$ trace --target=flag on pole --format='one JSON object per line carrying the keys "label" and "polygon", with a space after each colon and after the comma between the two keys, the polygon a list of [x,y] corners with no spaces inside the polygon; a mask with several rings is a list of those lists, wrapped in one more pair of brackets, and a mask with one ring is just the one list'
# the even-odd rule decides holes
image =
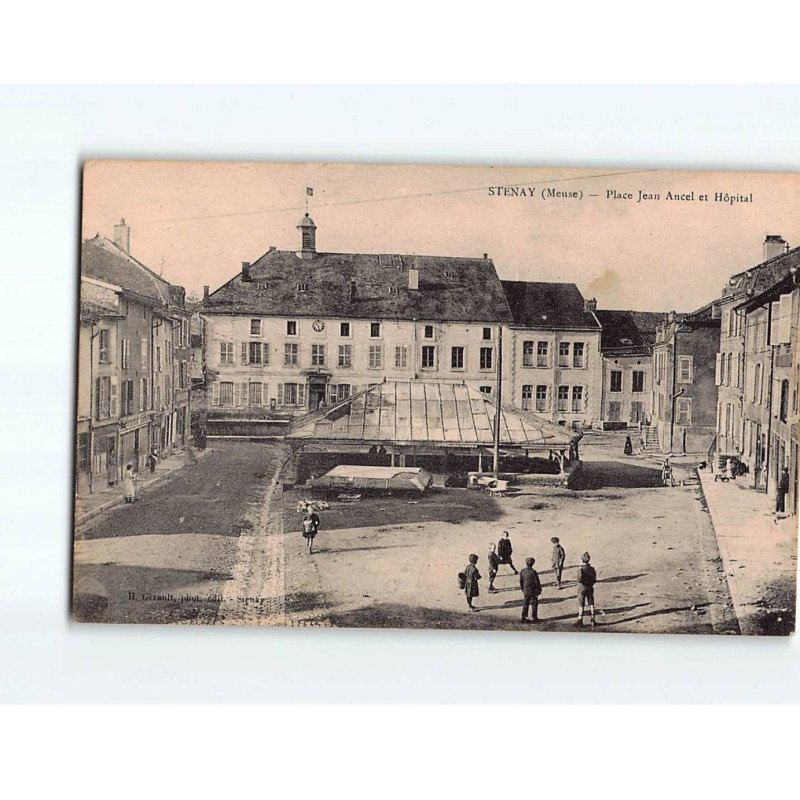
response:
{"label": "flag on pole", "polygon": [[311,187],[306,187],[306,192],[307,196],[313,196],[313,188]]}

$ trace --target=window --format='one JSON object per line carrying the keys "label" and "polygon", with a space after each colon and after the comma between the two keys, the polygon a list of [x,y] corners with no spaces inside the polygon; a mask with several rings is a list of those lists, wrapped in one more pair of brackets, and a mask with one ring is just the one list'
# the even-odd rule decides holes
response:
{"label": "window", "polygon": [[789,391],[789,380],[781,380],[781,387],[779,416],[782,422],[786,422],[788,415]]}
{"label": "window", "polygon": [[[156,353],[155,362],[155,372],[161,373],[162,369],[161,349],[160,345],[155,348]],[[233,346],[230,342],[230,360],[229,364],[233,362]]]}
{"label": "window", "polygon": [[610,392],[622,392],[622,376],[623,374],[621,370],[612,370],[610,374]]}
{"label": "window", "polygon": [[88,432],[78,434],[76,459],[78,470],[84,472],[88,471],[90,455],[89,450],[89,444],[90,440]]}
{"label": "window", "polygon": [[479,387],[479,391],[482,393],[490,395],[492,394],[492,387],[490,386],[484,385]]}
{"label": "window", "polygon": [[536,385],[536,411],[543,412],[547,410],[547,385]]}
{"label": "window", "polygon": [[262,319],[250,319],[250,336],[262,336]]}
{"label": "window", "polygon": [[464,347],[460,346],[451,347],[451,369],[458,370],[464,369]]}
{"label": "window", "polygon": [[733,385],[732,359],[733,355],[730,351],[726,355],[726,385]]}
{"label": "window", "polygon": [[305,403],[304,394],[305,396],[305,387],[303,384],[291,383],[287,383],[279,386],[278,395],[279,402],[283,405],[298,406],[303,406]]}
{"label": "window", "polygon": [[352,345],[347,344],[338,346],[338,366],[342,368],[352,368]]}
{"label": "window", "polygon": [[219,383],[220,391],[219,398],[220,405],[233,405],[234,397],[234,386],[233,382],[226,382],[228,381]]}
{"label": "window", "polygon": [[[229,342],[220,342],[220,364],[233,364],[233,343]],[[161,372],[161,351],[159,346],[156,350],[157,357],[156,361],[157,367],[157,372]]]}
{"label": "window", "polygon": [[248,349],[247,356],[247,363],[254,365],[259,365],[264,363],[263,354],[264,349],[261,342],[247,342]]}
{"label": "window", "polygon": [[573,368],[584,368],[584,342],[575,342],[573,345]]}
{"label": "window", "polygon": [[569,393],[569,387],[564,385],[558,386],[557,403],[557,411],[564,412],[568,411]]}
{"label": "window", "polygon": [[534,349],[534,345],[533,341],[523,341],[523,367],[532,367],[534,363],[533,356]]}
{"label": "window", "polygon": [[289,366],[297,366],[299,362],[299,345],[295,343],[284,343],[284,365]]}
{"label": "window", "polygon": [[423,346],[422,349],[422,364],[421,362],[422,369],[436,369],[436,348],[433,346]]}
{"label": "window", "polygon": [[491,341],[492,337],[492,329],[489,327],[484,327],[482,330],[482,336],[483,340]]}
{"label": "window", "polygon": [[306,282],[299,282],[297,283],[296,284],[296,290],[299,292],[304,292],[308,291],[310,285]]}
{"label": "window", "polygon": [[147,404],[148,398],[148,381],[146,378],[142,378],[141,381],[140,393],[139,410],[140,412],[144,411],[148,408]]}
{"label": "window", "polygon": [[371,322],[370,325],[370,338],[379,338],[381,335],[381,322]]}
{"label": "window", "polygon": [[638,423],[642,421],[644,416],[644,404],[640,401],[634,401],[631,403],[630,422],[633,423]]}
{"label": "window", "polygon": [[645,389],[644,388],[645,372],[640,370],[634,370],[632,373],[632,393],[643,393]]}
{"label": "window", "polygon": [[568,368],[570,365],[569,354],[570,356],[570,346],[569,342],[560,342],[559,347],[558,366],[564,368]]}
{"label": "window", "polygon": [[492,369],[493,355],[493,348],[489,347],[482,347],[480,350],[480,369],[485,370]]}
{"label": "window", "polygon": [[382,368],[382,345],[369,345],[369,359],[368,363],[370,368],[377,369]]}
{"label": "window", "polygon": [[679,425],[691,425],[691,398],[679,397],[681,398],[677,398],[676,417],[676,423]]}
{"label": "window", "polygon": [[111,415],[110,401],[111,397],[111,378],[107,376],[96,379],[95,386],[95,416],[97,420],[107,419]]}
{"label": "window", "polygon": [[325,366],[325,345],[321,344],[312,344],[311,349],[311,362],[312,366]]}
{"label": "window", "polygon": [[121,409],[122,416],[130,415],[134,413],[134,380],[125,380],[122,385]]}
{"label": "window", "polygon": [[297,322],[293,320],[289,320],[286,324],[286,336],[297,336]]}
{"label": "window", "polygon": [[121,367],[125,369],[129,368],[130,364],[130,344],[129,339],[123,338],[121,342]]}
{"label": "window", "polygon": [[110,331],[107,329],[99,329],[98,342],[99,363],[104,364],[110,363],[110,349],[109,345],[110,341]]}
{"label": "window", "polygon": [[349,397],[351,393],[351,386],[348,384],[338,384],[336,388],[336,397],[337,401],[343,400]]}
{"label": "window", "polygon": [[539,341],[537,345],[537,358],[536,367],[548,367],[548,342],[544,341]]}
{"label": "window", "polygon": [[754,377],[752,395],[752,402],[756,403],[760,403],[762,398],[762,367],[761,363],[756,363],[754,369]]}
{"label": "window", "polygon": [[431,339],[435,338],[434,335],[434,325],[424,325],[424,339]]}
{"label": "window", "polygon": [[395,369],[405,369],[408,365],[408,348],[405,346],[397,346],[395,349]]}
{"label": "window", "polygon": [[262,388],[262,382],[250,382],[248,396],[248,401],[250,405],[262,405],[263,401]]}
{"label": "window", "polygon": [[340,336],[349,338],[351,334],[350,331],[350,322],[340,322]]}
{"label": "window", "polygon": [[693,383],[693,356],[678,356],[678,383]]}
{"label": "window", "polygon": [[583,409],[583,386],[572,386],[572,412],[581,412]]}
{"label": "window", "polygon": [[522,397],[521,406],[523,410],[531,410],[532,402],[532,385],[522,385]]}
{"label": "window", "polygon": [[619,401],[610,401],[608,405],[608,415],[609,421],[613,422],[617,422],[621,421],[622,417],[622,403]]}

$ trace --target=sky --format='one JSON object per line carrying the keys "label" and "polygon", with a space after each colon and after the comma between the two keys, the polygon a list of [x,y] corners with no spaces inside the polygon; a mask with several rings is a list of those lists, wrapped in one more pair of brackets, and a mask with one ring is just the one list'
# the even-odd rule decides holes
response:
{"label": "sky", "polygon": [[[800,244],[800,175],[782,174],[589,169],[220,162],[90,161],[84,167],[82,237],[89,238],[99,233],[113,240],[113,225],[123,217],[131,229],[131,254],[170,281],[199,296],[205,284],[213,290],[240,272],[242,261],[254,261],[272,246],[292,251],[300,247],[296,226],[305,212],[306,187],[313,187],[308,209],[317,226],[317,251],[418,254],[475,257],[488,253],[502,279],[575,282],[586,297],[597,297],[599,308],[689,312],[718,297],[729,276],[761,262],[765,235],[780,234],[793,246]],[[714,200],[717,193],[741,200]]]}

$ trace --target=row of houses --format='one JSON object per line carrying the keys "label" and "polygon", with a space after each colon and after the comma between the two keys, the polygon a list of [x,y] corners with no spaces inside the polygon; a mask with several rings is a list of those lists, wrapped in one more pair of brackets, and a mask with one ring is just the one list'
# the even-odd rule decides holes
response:
{"label": "row of houses", "polygon": [[154,446],[161,457],[187,444],[190,424],[189,323],[184,288],[170,284],[130,255],[130,229],[123,220],[115,226],[113,241],[99,235],[82,243],[79,308],[76,454],[75,468],[77,495],[95,492],[120,481],[126,464],[131,464],[137,472],[145,467],[147,457]]}
{"label": "row of houses", "polygon": [[203,344],[195,362],[206,379],[206,401],[212,422],[267,420],[315,411],[383,381],[423,380],[459,383],[488,394],[501,393],[503,401],[569,427],[646,425],[652,414],[652,351],[662,313],[598,310],[596,300],[584,298],[575,284],[500,280],[492,259],[398,254],[329,253],[317,251],[315,222],[307,215],[300,221],[298,250],[269,249],[255,263],[243,262],[240,272],[212,293],[206,288],[198,312],[197,341]]}

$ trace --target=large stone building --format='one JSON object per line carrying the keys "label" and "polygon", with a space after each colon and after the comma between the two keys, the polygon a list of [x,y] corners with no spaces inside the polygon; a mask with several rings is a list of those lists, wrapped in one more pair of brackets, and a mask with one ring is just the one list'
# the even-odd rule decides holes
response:
{"label": "large stone building", "polygon": [[502,285],[510,307],[511,321],[505,332],[503,373],[504,379],[504,401],[561,424],[587,427],[598,422],[601,415],[602,358],[600,348],[601,327],[595,314],[596,304],[595,300],[585,300],[575,284],[520,281],[503,281]]}
{"label": "large stone building", "polygon": [[[798,425],[800,418],[797,395],[800,388],[800,290],[798,286],[798,269],[800,265],[800,247],[776,255],[746,273],[747,281],[744,297],[730,311],[738,317],[743,339],[743,361],[739,414],[732,432],[736,438],[720,440],[735,443],[736,451],[719,449],[720,453],[739,456],[749,468],[749,479],[753,487],[774,496],[782,468],[790,471],[790,491],[787,509],[796,514],[797,502],[796,492],[798,472]],[[718,430],[727,433],[731,414],[720,400]],[[724,386],[726,367],[721,365],[719,377]]]}
{"label": "large stone building", "polygon": [[658,326],[664,321],[664,312],[644,312],[624,310],[597,310],[596,315],[602,327],[601,346],[603,368],[601,418],[602,426],[607,429],[620,428],[649,424],[652,417],[652,355]]}
{"label": "large stone building", "polygon": [[188,365],[188,319],[184,307],[184,289],[170,284],[129,255],[130,230],[123,220],[115,228],[114,242],[99,235],[82,243],[79,342],[79,371],[76,454],[78,494],[119,482],[126,463],[142,470],[150,448],[155,445],[163,454],[187,443],[190,408]]}
{"label": "large stone building", "polygon": [[204,351],[211,414],[252,421],[278,414],[296,416],[343,399],[358,390],[388,380],[424,379],[462,383],[486,393],[496,392],[498,326],[510,320],[508,305],[491,259],[416,255],[332,253],[317,251],[315,222],[306,214],[298,226],[300,237],[298,250],[270,249],[253,263],[243,263],[240,273],[212,293],[206,293],[202,305],[205,333]]}
{"label": "large stone building", "polygon": [[717,304],[710,303],[689,314],[669,313],[657,330],[653,353],[653,413],[652,424],[656,430],[660,449],[664,452],[707,453],[713,446],[716,432],[717,390],[715,371],[720,335],[720,322]]}

